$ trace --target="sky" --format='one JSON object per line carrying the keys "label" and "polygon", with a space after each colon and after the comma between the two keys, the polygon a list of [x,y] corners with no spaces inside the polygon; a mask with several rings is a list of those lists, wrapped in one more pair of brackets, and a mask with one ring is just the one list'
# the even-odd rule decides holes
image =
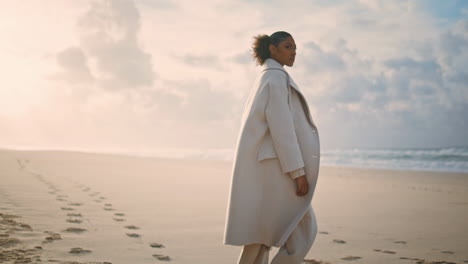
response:
{"label": "sky", "polygon": [[177,0],[98,0],[94,1],[56,0],[0,1],[0,68],[3,74],[0,80],[0,148],[152,151],[158,149],[234,149],[237,140],[242,113],[248,93],[260,69],[250,57],[253,36],[283,30],[291,33],[297,45],[296,61],[293,67],[285,67],[305,95],[319,131],[322,149],[351,148],[424,148],[468,145],[468,0],[415,0],[411,1],[357,0],[291,0],[211,0],[199,1]]}

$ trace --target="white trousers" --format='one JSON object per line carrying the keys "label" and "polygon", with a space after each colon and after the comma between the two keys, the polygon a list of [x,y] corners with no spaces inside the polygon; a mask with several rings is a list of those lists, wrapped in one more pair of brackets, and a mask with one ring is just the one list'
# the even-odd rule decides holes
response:
{"label": "white trousers", "polygon": [[[285,243],[285,244],[281,246],[278,252],[272,260],[271,264],[302,264],[304,259],[314,242],[318,231],[315,215],[312,207],[309,207],[306,213]],[[238,264],[268,264],[269,258],[269,250],[272,248],[263,244],[250,244],[244,246],[238,261]]]}

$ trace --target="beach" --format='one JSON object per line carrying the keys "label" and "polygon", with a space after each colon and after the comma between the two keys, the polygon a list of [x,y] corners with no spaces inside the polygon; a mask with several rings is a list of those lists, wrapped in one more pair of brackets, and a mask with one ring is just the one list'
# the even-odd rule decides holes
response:
{"label": "beach", "polygon": [[[32,151],[0,150],[0,263],[112,263],[116,264],[163,263],[221,264],[236,263],[241,247],[222,245],[232,161],[173,159],[64,151]],[[468,263],[468,173],[368,169],[322,166],[312,205],[316,214],[319,234],[304,263]],[[277,251],[273,248],[270,257]]]}

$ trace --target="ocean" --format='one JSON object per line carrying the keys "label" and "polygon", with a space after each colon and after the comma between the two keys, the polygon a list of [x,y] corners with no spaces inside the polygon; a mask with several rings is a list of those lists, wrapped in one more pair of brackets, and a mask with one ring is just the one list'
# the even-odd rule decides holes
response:
{"label": "ocean", "polygon": [[463,172],[468,172],[468,147],[446,147],[442,148],[403,148],[397,149],[393,148],[385,149],[345,149],[324,151],[322,155],[322,164],[326,165],[356,167],[407,170],[430,171]]}
{"label": "ocean", "polygon": [[[468,147],[444,147],[440,148],[381,148],[369,149],[363,148],[322,150],[321,157],[321,165],[332,166],[370,168],[405,170],[428,171],[463,172],[468,172]],[[128,154],[140,156],[148,156],[165,158],[198,159],[221,160],[233,160],[234,151],[230,149],[160,149],[154,151],[136,152],[120,151],[121,154]]]}

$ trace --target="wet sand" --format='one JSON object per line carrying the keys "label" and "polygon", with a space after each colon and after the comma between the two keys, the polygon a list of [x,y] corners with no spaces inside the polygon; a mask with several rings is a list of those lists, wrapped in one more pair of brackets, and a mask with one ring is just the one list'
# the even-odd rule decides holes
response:
{"label": "wet sand", "polygon": [[[236,263],[241,248],[222,244],[231,162],[182,160],[135,157],[130,156],[57,151],[20,151],[0,150],[0,263],[160,263]],[[304,263],[468,263],[468,174],[419,172],[322,167],[313,204],[318,221],[319,234]]]}

